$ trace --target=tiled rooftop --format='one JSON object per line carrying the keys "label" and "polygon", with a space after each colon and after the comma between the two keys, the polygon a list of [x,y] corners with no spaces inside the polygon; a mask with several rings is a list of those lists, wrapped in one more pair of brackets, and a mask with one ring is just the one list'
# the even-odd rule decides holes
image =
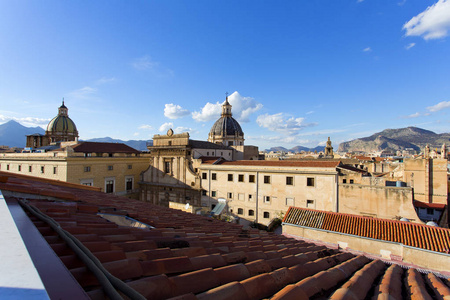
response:
{"label": "tiled rooftop", "polygon": [[141,152],[125,144],[121,143],[117,143],[95,142],[81,142],[71,147],[75,152],[90,153],[125,153],[136,154]]}
{"label": "tiled rooftop", "polygon": [[[449,280],[432,274],[422,274],[413,269],[408,271],[397,266],[390,266],[380,261],[337,251],[325,247],[254,229],[243,229],[242,226],[134,200],[58,183],[38,181],[0,172],[0,191],[17,191],[18,185],[22,188],[20,192],[6,197],[11,201],[26,197],[28,204],[55,220],[61,228],[72,235],[94,254],[106,270],[148,299],[334,299],[367,299],[371,298],[398,299],[420,295],[427,297],[439,297],[435,295],[450,295]],[[65,266],[91,299],[106,299],[105,291],[87,266],[49,224],[27,212],[36,227]],[[119,226],[100,217],[99,212],[128,216],[156,228],[150,230]],[[53,191],[52,198],[41,191]]]}
{"label": "tiled rooftop", "polygon": [[429,226],[401,221],[389,220],[351,215],[347,214],[321,211],[294,207],[290,207],[284,218],[283,222],[291,224],[337,232],[375,239],[400,243],[405,245],[429,250],[438,252],[449,253],[450,247],[450,230],[448,229]]}
{"label": "tiled rooftop", "polygon": [[340,163],[339,161],[327,161],[307,160],[303,161],[285,160],[279,161],[257,160],[241,160],[237,161],[223,161],[218,164],[221,165],[245,166],[273,167],[303,167],[326,168],[333,168],[337,167]]}

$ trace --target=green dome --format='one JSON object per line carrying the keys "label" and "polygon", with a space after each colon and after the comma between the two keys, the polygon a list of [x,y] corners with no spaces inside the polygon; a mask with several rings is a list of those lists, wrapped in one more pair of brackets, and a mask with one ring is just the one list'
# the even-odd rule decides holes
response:
{"label": "green dome", "polygon": [[75,123],[67,116],[61,115],[57,115],[59,116],[54,117],[49,123],[47,127],[47,131],[52,132],[72,133],[75,134],[77,133],[77,129]]}
{"label": "green dome", "polygon": [[78,132],[75,123],[69,118],[68,113],[68,108],[64,104],[64,100],[62,104],[58,110],[58,115],[51,120],[47,126],[46,135],[49,139],[51,143],[63,141],[72,141],[78,139]]}

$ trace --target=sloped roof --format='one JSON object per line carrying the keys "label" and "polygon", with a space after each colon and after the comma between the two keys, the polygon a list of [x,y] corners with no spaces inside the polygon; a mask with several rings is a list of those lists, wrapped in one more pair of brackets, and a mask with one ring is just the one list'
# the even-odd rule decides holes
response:
{"label": "sloped roof", "polygon": [[283,222],[296,225],[349,234],[376,239],[400,243],[410,246],[439,252],[448,253],[450,250],[450,229],[439,228],[418,224],[400,221],[372,218],[340,213],[328,212],[302,208],[290,207],[284,218]]}
{"label": "sloped roof", "polygon": [[[28,199],[30,207],[34,207],[53,219],[64,229],[89,249],[107,271],[148,299],[168,299],[174,297],[181,299],[306,299],[316,296],[333,299],[345,293],[351,293],[360,299],[382,296],[411,288],[408,295],[435,293],[445,294],[448,289],[445,285],[450,282],[446,279],[437,277],[432,274],[422,275],[415,270],[407,271],[397,266],[389,267],[379,260],[372,261],[365,257],[340,252],[325,247],[254,229],[244,230],[242,226],[126,198],[98,192],[59,182],[39,181],[0,171],[0,190],[5,191],[21,186],[25,194],[19,197]],[[94,275],[47,223],[34,217],[30,217],[36,227],[79,284],[92,299],[106,299],[105,292]],[[126,215],[157,228],[148,230],[119,226],[100,217],[98,212]],[[37,199],[41,190],[53,191],[56,200]],[[9,197],[9,201],[14,201],[14,197]]]}
{"label": "sloped roof", "polygon": [[339,161],[318,161],[310,160],[306,161],[280,160],[275,161],[263,160],[240,160],[238,161],[224,161],[218,164],[221,165],[244,166],[250,166],[273,167],[304,167],[327,168],[333,168],[337,167],[340,163]]}
{"label": "sloped roof", "polygon": [[414,199],[413,204],[415,207],[426,208],[430,208],[442,210],[445,209],[446,205],[445,204],[435,203],[428,203],[415,200]]}
{"label": "sloped roof", "polygon": [[189,140],[189,144],[192,148],[203,149],[211,149],[228,150],[232,150],[232,148],[221,144],[217,144],[210,142],[206,141],[194,140]]}
{"label": "sloped roof", "polygon": [[95,142],[81,142],[71,147],[72,147],[75,152],[90,153],[134,153],[136,154],[141,152],[125,144],[121,143],[117,143]]}

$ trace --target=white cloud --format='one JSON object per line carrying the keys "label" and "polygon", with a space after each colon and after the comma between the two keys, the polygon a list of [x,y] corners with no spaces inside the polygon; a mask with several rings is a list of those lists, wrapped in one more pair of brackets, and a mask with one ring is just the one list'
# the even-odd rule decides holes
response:
{"label": "white cloud", "polygon": [[200,112],[193,112],[191,117],[195,120],[200,122],[204,122],[214,120],[220,117],[221,111],[221,106],[222,104],[218,102],[214,104],[209,102],[207,102],[205,106],[202,108]]}
{"label": "white cloud", "polygon": [[133,136],[139,136],[141,134],[139,132],[135,132],[134,134],[133,132]]}
{"label": "white cloud", "polygon": [[238,121],[243,122],[249,122],[250,115],[261,109],[263,106],[262,104],[257,102],[251,97],[244,97],[240,95],[237,91],[233,92],[228,98],[229,102],[232,106],[232,111],[233,115]]}
{"label": "white cloud", "polygon": [[174,133],[179,134],[177,133],[182,133],[187,132],[191,133],[196,132],[191,128],[179,126],[174,129]]}
{"label": "white cloud", "polygon": [[367,47],[363,49],[363,52],[371,52],[372,51],[371,47]]}
{"label": "white cloud", "polygon": [[[228,95],[228,100],[232,107],[232,113],[234,118],[241,122],[249,122],[250,115],[256,112],[264,106],[253,99],[255,98],[249,97],[244,97],[236,91],[229,96]],[[222,103],[216,102],[215,104],[209,102],[204,105],[200,112],[192,112],[192,118],[197,121],[204,122],[218,119],[220,117],[222,109]]]}
{"label": "white cloud", "polygon": [[422,115],[418,112],[416,112],[416,113],[402,117],[408,119],[412,118],[416,118],[421,116]]}
{"label": "white cloud", "polygon": [[443,101],[433,106],[427,107],[427,110],[431,112],[436,112],[446,108],[449,108],[450,106],[450,101]]}
{"label": "white cloud", "polygon": [[46,128],[51,119],[40,118],[30,117],[9,117],[4,115],[0,115],[0,123],[5,123],[11,120],[13,120],[25,126],[30,127],[38,127]]}
{"label": "white cloud", "polygon": [[165,104],[164,112],[164,116],[170,119],[177,119],[190,114],[189,110],[183,109],[180,105],[176,105],[171,103],[169,104]]}
{"label": "white cloud", "polygon": [[365,0],[357,0],[357,3],[361,3]]}
{"label": "white cloud", "polygon": [[271,115],[267,114],[259,115],[256,120],[257,124],[261,127],[266,128],[271,131],[275,131],[292,135],[292,134],[296,134],[303,129],[308,127],[316,125],[311,123],[307,124],[304,123],[304,118],[299,118],[291,117],[283,113],[279,113]]}
{"label": "white cloud", "polygon": [[97,89],[92,87],[86,86],[85,87],[75,90],[69,93],[70,96],[74,98],[77,98],[84,99],[88,98],[97,92]]}
{"label": "white cloud", "polygon": [[150,56],[146,55],[145,56],[138,58],[133,61],[131,65],[136,69],[139,70],[145,70],[152,69],[158,66],[159,64],[159,63],[152,60]]}
{"label": "white cloud", "polygon": [[150,125],[144,124],[140,126],[139,125],[138,129],[149,130],[153,130],[153,127]]}
{"label": "white cloud", "polygon": [[167,123],[162,124],[159,129],[160,132],[165,132],[171,128],[173,128],[173,123],[169,122],[165,122]]}
{"label": "white cloud", "polygon": [[95,82],[98,85],[100,85],[108,83],[115,82],[116,80],[116,78],[114,77],[106,78],[108,77],[103,77],[101,78]]}
{"label": "white cloud", "polygon": [[409,43],[406,47],[405,45],[405,49],[408,50],[415,46],[415,43]]}
{"label": "white cloud", "polygon": [[424,11],[419,14],[404,24],[403,29],[406,30],[406,36],[422,36],[425,40],[442,38],[448,35],[448,31],[450,28],[450,0],[440,0],[434,4],[430,6]]}

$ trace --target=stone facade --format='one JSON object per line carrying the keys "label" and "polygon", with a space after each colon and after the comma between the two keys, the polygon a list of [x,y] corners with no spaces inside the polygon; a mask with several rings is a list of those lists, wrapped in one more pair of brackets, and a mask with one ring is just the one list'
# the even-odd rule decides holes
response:
{"label": "stone facade", "polygon": [[0,170],[13,173],[63,181],[73,183],[94,186],[102,189],[102,191],[114,193],[120,195],[137,195],[137,183],[139,179],[139,175],[148,167],[149,158],[144,154],[108,153],[103,154],[97,153],[90,155],[74,152],[71,148],[67,148],[63,151],[53,151],[42,153],[16,153],[0,154]]}

